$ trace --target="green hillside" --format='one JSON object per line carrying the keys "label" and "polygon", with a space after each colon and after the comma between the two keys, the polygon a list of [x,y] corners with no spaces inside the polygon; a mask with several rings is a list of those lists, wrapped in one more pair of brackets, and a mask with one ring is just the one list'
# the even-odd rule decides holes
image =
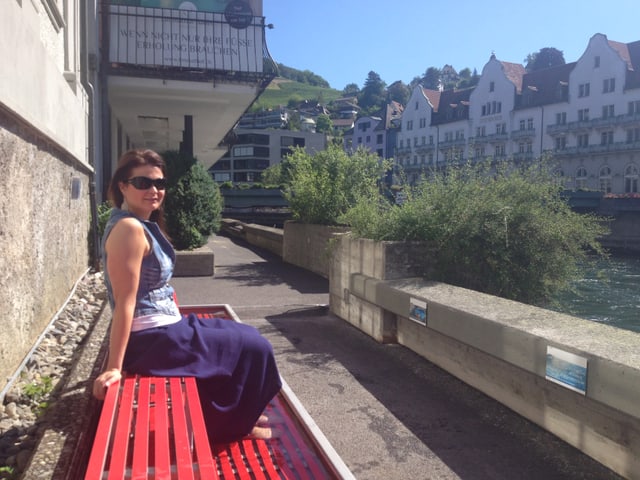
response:
{"label": "green hillside", "polygon": [[334,89],[315,86],[278,77],[274,79],[264,92],[260,96],[256,101],[251,109],[252,111],[273,108],[281,105],[287,106],[290,100],[300,101],[307,100],[318,100],[325,105],[342,96],[342,92]]}

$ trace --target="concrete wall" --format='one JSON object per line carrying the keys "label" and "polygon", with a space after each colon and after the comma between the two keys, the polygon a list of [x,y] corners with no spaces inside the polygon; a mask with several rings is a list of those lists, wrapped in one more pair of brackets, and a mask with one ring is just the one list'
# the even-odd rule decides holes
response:
{"label": "concrete wall", "polygon": [[[0,56],[3,60],[0,84],[0,225],[0,390],[6,386],[6,381],[15,371],[42,331],[65,301],[75,283],[88,268],[88,242],[90,222],[89,179],[92,169],[88,164],[88,112],[87,95],[79,81],[79,30],[78,7],[61,9],[60,2],[47,2],[48,10],[35,2],[3,2],[0,18]],[[72,196],[73,184],[76,188],[77,196]]]}
{"label": "concrete wall", "polygon": [[267,250],[281,257],[283,254],[283,230],[275,228],[252,224],[244,224],[243,229],[245,239],[251,244]]}
{"label": "concrete wall", "polygon": [[[401,248],[398,244],[357,239],[345,235],[340,238],[332,259],[330,277],[330,307],[333,312],[378,340],[402,344],[576,447],[626,478],[640,478],[640,359],[637,352],[640,337],[635,333],[476,292],[415,277],[407,261],[405,273],[397,265],[387,272],[384,266],[393,266],[393,251]],[[587,359],[587,388],[585,394],[574,391],[546,379],[547,347],[553,347]],[[426,302],[426,326],[409,319],[412,299]],[[396,255],[396,259],[428,258],[428,250],[420,257],[420,245],[409,245],[405,255]]]}
{"label": "concrete wall", "polygon": [[285,222],[284,229],[283,259],[284,261],[308,270],[327,278],[329,275],[329,269],[331,254],[331,239],[342,232],[346,231],[346,228],[340,227],[332,227],[321,225],[314,225],[291,222]]}

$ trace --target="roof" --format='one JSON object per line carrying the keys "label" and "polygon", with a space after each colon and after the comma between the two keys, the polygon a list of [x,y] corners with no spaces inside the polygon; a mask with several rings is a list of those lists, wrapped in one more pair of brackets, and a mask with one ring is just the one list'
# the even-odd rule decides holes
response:
{"label": "roof", "polygon": [[525,68],[522,64],[500,61],[503,68],[504,73],[508,80],[515,85],[517,93],[521,93],[522,89],[522,82],[523,76],[527,73]]}
{"label": "roof", "polygon": [[429,101],[432,106],[434,111],[438,111],[440,101],[440,97],[441,93],[440,91],[423,88],[422,89],[423,93],[425,96]]}
{"label": "roof", "polygon": [[432,117],[432,124],[437,125],[469,119],[469,102],[470,96],[475,87],[471,87],[466,89],[456,90],[456,89],[439,92],[439,107]]}
{"label": "roof", "polygon": [[516,101],[516,109],[521,108],[526,108],[556,103],[567,100],[569,77],[571,72],[577,63],[575,62],[526,73],[522,79],[522,89],[521,94]]}

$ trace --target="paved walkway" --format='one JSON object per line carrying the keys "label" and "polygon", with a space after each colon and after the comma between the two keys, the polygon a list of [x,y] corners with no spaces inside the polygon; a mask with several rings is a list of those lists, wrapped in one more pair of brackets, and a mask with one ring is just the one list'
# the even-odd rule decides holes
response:
{"label": "paved walkway", "polygon": [[209,241],[215,255],[215,277],[174,278],[173,282],[181,304],[229,303],[243,322],[256,326],[273,344],[281,374],[358,480],[404,479],[532,480],[615,479],[620,478],[599,464],[418,356],[398,345],[381,345],[340,319],[328,313],[328,282],[321,277],[282,262],[279,257],[252,247],[240,240],[217,235]]}

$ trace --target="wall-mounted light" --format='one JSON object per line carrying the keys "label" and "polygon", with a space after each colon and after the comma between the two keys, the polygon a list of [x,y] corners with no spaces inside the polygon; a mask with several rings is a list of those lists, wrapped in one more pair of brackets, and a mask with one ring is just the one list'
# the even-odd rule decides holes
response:
{"label": "wall-mounted light", "polygon": [[80,178],[76,177],[72,177],[71,180],[71,199],[74,200],[79,199],[82,191],[82,184]]}

